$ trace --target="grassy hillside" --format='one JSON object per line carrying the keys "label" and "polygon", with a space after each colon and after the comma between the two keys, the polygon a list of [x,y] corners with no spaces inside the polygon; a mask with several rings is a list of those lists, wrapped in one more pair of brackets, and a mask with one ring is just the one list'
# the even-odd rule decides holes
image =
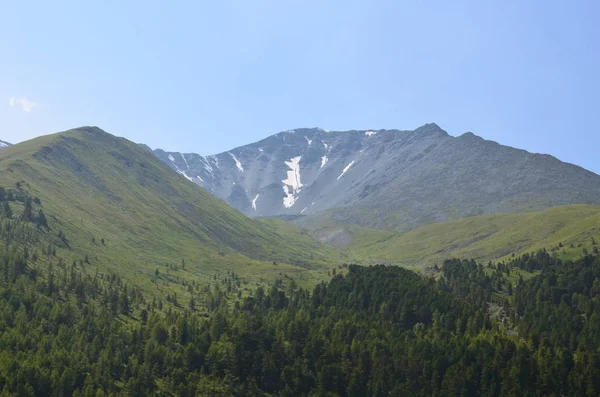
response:
{"label": "grassy hillside", "polygon": [[[52,234],[63,232],[69,241],[69,248],[58,247],[59,254],[70,260],[89,256],[91,269],[113,270],[149,290],[169,291],[179,282],[210,277],[214,274],[231,270],[244,277],[272,280],[284,274],[301,274],[310,272],[312,277],[319,277],[338,256],[334,251],[311,240],[304,239],[297,245],[292,234],[285,236],[275,228],[263,222],[251,220],[197,186],[175,173],[146,150],[127,140],[115,137],[95,127],[86,127],[37,138],[0,151],[0,186],[25,192],[32,197],[40,197]],[[154,285],[156,269],[170,282],[159,286]]]}
{"label": "grassy hillside", "polygon": [[[558,207],[537,213],[487,215],[425,226],[404,234],[352,226],[336,226],[331,218],[322,218],[322,227],[312,234],[339,247],[334,248],[317,242],[305,231],[292,224],[274,219],[251,220],[170,169],[142,147],[91,126],[30,140],[0,152],[0,185],[40,199],[50,227],[46,241],[57,246],[59,256],[66,261],[81,260],[87,256],[89,261],[88,271],[114,271],[146,290],[163,294],[184,290],[187,282],[211,279],[215,274],[233,271],[244,278],[257,282],[292,277],[300,284],[309,285],[326,278],[329,268],[343,262],[386,262],[419,269],[452,257],[463,257],[486,261],[543,248],[554,248],[557,255],[564,257],[579,257],[585,248],[592,253],[592,237],[600,242],[600,207],[587,205]],[[57,245],[57,236],[62,233],[67,236],[68,246]]]}
{"label": "grassy hillside", "polygon": [[404,234],[357,227],[327,226],[312,233],[319,239],[332,240],[338,245],[343,245],[351,256],[367,262],[379,262],[383,261],[414,268],[421,268],[435,264],[452,257],[471,258],[481,261],[505,259],[513,253],[518,254],[545,248],[551,250],[561,257],[569,259],[581,256],[584,248],[592,253],[594,247],[592,243],[592,237],[600,244],[600,206],[582,205],[573,205],[552,208],[544,211],[519,214],[506,214],[486,215],[424,226]]}

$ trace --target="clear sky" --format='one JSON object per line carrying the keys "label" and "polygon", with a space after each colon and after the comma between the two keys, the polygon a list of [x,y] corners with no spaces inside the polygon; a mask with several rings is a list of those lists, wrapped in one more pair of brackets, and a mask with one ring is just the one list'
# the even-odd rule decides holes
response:
{"label": "clear sky", "polygon": [[116,135],[164,149],[211,154],[249,143],[280,131],[298,127],[320,127],[331,130],[391,128],[410,129],[434,121],[454,136],[471,131],[487,139],[536,152],[548,153],[600,173],[600,135],[598,131],[600,79],[600,1],[586,1],[484,1],[317,0],[121,1],[16,1],[0,1],[0,139],[14,142],[83,125],[96,125]]}

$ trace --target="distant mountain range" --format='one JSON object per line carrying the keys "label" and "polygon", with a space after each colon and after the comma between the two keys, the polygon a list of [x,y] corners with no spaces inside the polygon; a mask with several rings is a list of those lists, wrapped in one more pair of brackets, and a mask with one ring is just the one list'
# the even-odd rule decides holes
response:
{"label": "distant mountain range", "polygon": [[0,149],[1,149],[12,146],[13,145],[9,143],[4,141],[0,140]]}
{"label": "distant mountain range", "polygon": [[[365,131],[331,132],[315,129],[281,133],[260,142],[214,156],[157,152],[164,162],[142,147],[93,127],[84,127],[23,142],[0,151],[0,187],[39,198],[52,227],[69,235],[68,256],[80,258],[90,254],[109,267],[125,259],[131,263],[122,270],[152,275],[153,270],[176,259],[187,259],[189,269],[202,273],[227,268],[254,278],[286,272],[310,272],[312,277],[321,277],[325,269],[340,262],[387,262],[421,269],[450,256],[497,260],[513,253],[560,246],[561,257],[576,258],[584,248],[592,252],[600,239],[599,206],[573,205],[556,207],[561,204],[598,202],[598,175],[544,155],[536,155],[488,142],[469,133],[454,139],[432,124],[413,131]],[[251,216],[263,215],[264,219],[250,219],[188,180],[198,182],[214,193],[240,191],[238,203]],[[271,217],[289,217],[303,229]],[[541,212],[528,211],[547,206],[555,208]],[[468,217],[492,211],[501,214]],[[439,223],[437,219],[462,219]],[[97,242],[105,239],[109,250]],[[528,212],[512,216],[505,212]]]}
{"label": "distant mountain range", "polygon": [[540,210],[560,205],[600,203],[600,176],[577,166],[563,162],[549,155],[534,154],[483,139],[470,132],[454,138],[435,124],[427,124],[412,131],[383,130],[328,131],[318,128],[306,128],[284,131],[255,143],[210,156],[154,150],[154,154],[178,173],[222,199],[248,216],[281,217],[296,219],[299,224],[315,228],[324,220],[388,230],[405,231],[426,224],[491,213],[511,213]]}

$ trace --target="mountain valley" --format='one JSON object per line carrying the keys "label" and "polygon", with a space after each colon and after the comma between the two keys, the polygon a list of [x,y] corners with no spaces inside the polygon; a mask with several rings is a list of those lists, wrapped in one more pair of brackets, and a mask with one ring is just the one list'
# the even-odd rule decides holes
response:
{"label": "mountain valley", "polygon": [[[249,218],[201,187],[167,155],[167,165],[145,148],[94,127],[83,127],[23,142],[0,151],[0,338],[0,389],[4,395],[227,396],[272,397],[410,395],[476,395],[476,390],[490,390],[490,396],[541,395],[539,389],[560,395],[594,395],[598,372],[597,296],[600,290],[600,205],[572,204],[531,212],[555,190],[558,204],[581,198],[594,202],[595,184],[580,192],[575,188],[596,175],[551,159],[531,180],[543,180],[554,172],[574,177],[559,184],[575,189],[569,195],[553,184],[541,190],[519,185],[508,189],[516,194],[539,194],[538,204],[505,213],[481,214],[417,226],[408,231],[367,228],[337,216],[335,210],[354,211],[353,205],[303,214],[278,214]],[[285,160],[281,205],[291,212],[302,200],[305,187],[319,184],[303,177],[302,155]],[[229,156],[240,175],[254,168],[237,152],[211,160],[215,177]],[[353,192],[354,170],[369,178],[370,172],[350,160],[334,180],[352,179],[346,191]],[[535,165],[521,166],[533,172],[539,159],[533,154]],[[260,196],[253,201],[258,213]],[[313,222],[308,230],[298,227]]]}
{"label": "mountain valley", "polygon": [[600,2],[212,1],[132,1],[7,1],[0,3],[0,260],[0,397],[600,397],[600,135],[595,131],[600,71]]}

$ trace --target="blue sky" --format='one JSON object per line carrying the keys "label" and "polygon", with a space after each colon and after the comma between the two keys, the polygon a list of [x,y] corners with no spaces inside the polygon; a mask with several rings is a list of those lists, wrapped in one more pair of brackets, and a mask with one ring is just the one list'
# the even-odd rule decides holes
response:
{"label": "blue sky", "polygon": [[199,1],[2,1],[0,6],[0,139],[16,142],[81,125],[97,125],[107,131],[153,147],[210,154],[230,149],[287,129],[316,126],[332,130],[389,128],[410,129],[434,121],[454,136],[469,131],[504,144],[553,155],[600,173],[600,135],[597,130],[600,86],[600,29],[597,23],[600,7],[597,1],[340,1],[307,0]]}

